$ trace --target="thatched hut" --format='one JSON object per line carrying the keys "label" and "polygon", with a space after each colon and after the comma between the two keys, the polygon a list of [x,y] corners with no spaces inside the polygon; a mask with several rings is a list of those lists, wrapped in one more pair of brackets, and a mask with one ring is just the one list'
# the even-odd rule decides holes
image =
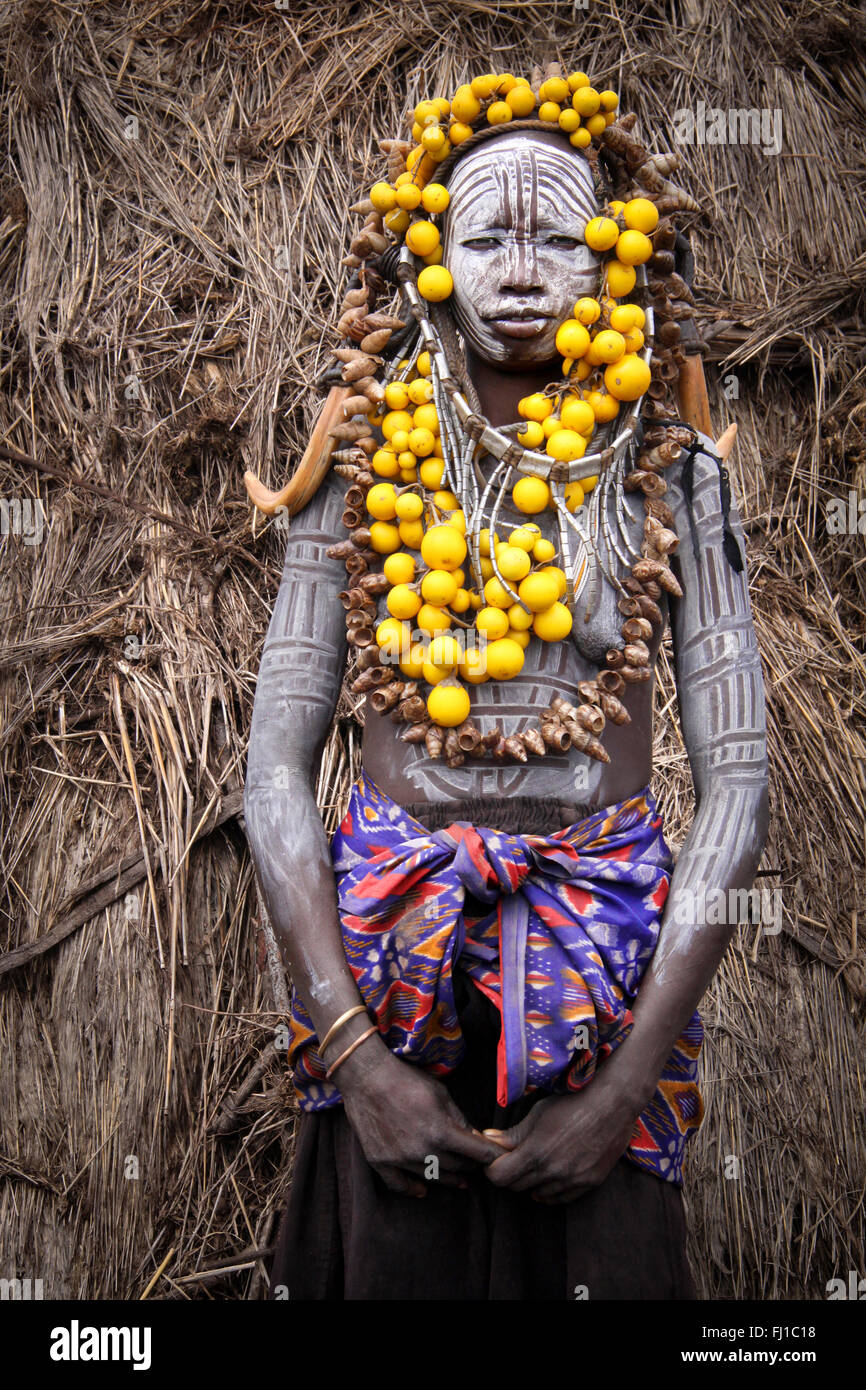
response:
{"label": "thatched hut", "polygon": [[[740,425],[731,474],[747,521],[753,599],[769,698],[774,822],[761,882],[782,889],[779,933],[740,931],[704,1004],[707,1117],[687,1168],[693,1268],[705,1296],[823,1297],[827,1280],[861,1267],[866,1217],[862,1078],[866,619],[866,502],[866,264],[861,245],[866,32],[859,6],[818,0],[591,4],[350,3],[346,0],[58,5],[30,0],[3,10],[2,182],[0,186],[0,458],[5,526],[0,548],[3,926],[0,936],[0,1275],[43,1278],[45,1297],[262,1298],[265,1256],[290,1178],[292,1102],[274,1037],[287,989],[260,910],[240,813],[245,749],[260,649],[279,577],[284,532],[251,512],[240,479],[250,466],[274,486],[296,462],[317,407],[313,385],[327,358],[353,201],[380,167],[376,139],[396,132],[407,103],[489,66],[528,73],[534,61],[558,57],[617,86],[657,148],[674,148],[676,112],[710,108],[778,112],[781,145],[681,142],[681,178],[705,209],[691,229],[715,423]],[[669,666],[662,660],[655,779],[675,845],[687,831],[692,796]],[[321,810],[333,829],[356,768],[360,711],[344,696],[318,781]],[[832,498],[844,499],[853,528],[827,526]]]}

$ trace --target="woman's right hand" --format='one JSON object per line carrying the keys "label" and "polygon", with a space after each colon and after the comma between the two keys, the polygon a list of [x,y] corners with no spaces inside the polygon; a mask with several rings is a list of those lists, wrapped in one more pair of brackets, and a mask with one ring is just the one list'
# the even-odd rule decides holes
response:
{"label": "woman's right hand", "polygon": [[424,1198],[430,1181],[438,1181],[450,1186],[466,1186],[465,1174],[502,1156],[503,1146],[481,1135],[469,1125],[442,1082],[417,1067],[394,1056],[379,1037],[372,1037],[342,1064],[335,1078],[343,1096],[346,1113],[366,1158],[391,1191]]}

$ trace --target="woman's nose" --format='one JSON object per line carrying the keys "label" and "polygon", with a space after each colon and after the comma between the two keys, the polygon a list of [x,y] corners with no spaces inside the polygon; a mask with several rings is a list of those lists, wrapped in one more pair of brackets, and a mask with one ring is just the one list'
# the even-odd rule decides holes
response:
{"label": "woman's nose", "polygon": [[539,273],[537,251],[534,243],[526,241],[516,241],[507,248],[501,271],[500,289],[513,293],[536,293],[542,291],[544,287]]}

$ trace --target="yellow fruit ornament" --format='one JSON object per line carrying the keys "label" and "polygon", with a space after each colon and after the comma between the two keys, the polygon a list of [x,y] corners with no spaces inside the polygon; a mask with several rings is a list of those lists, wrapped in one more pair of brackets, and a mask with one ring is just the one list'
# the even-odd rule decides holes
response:
{"label": "yellow fruit ornament", "polygon": [[450,570],[457,569],[464,561],[467,551],[466,541],[459,530],[443,522],[428,529],[421,544],[421,555],[428,568]]}
{"label": "yellow fruit ornament", "polygon": [[427,699],[427,708],[429,716],[434,723],[445,728],[455,727],[467,719],[470,711],[470,697],[465,688],[451,676],[434,686]]}

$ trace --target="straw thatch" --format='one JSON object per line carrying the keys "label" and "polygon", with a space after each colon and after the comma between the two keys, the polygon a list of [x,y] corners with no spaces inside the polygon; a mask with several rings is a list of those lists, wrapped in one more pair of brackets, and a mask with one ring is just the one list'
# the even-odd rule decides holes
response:
{"label": "straw thatch", "polygon": [[[262,1297],[265,1251],[290,1178],[291,1103],[272,1037],[286,993],[260,913],[239,811],[255,672],[280,572],[281,531],[252,517],[240,481],[247,466],[276,486],[297,458],[316,408],[310,384],[326,361],[349,223],[344,210],[378,169],[374,139],[393,133],[405,104],[491,66],[525,73],[554,56],[620,89],[654,149],[671,148],[678,107],[767,108],[782,112],[783,151],[768,157],[752,146],[684,145],[681,177],[707,211],[693,226],[699,304],[711,354],[713,420],[741,426],[732,472],[747,521],[754,603],[770,698],[773,824],[763,883],[783,888],[784,925],[774,938],[741,930],[705,1002],[708,1117],[688,1167],[692,1259],[701,1290],[712,1297],[822,1297],[827,1279],[861,1267],[866,1219],[861,1036],[866,977],[857,926],[863,915],[866,579],[863,536],[827,533],[826,502],[865,489],[866,261],[860,251],[865,76],[863,19],[856,5],[763,0],[561,4],[310,0],[111,4],[33,0],[4,8],[0,270],[1,496],[43,500],[47,527],[39,545],[12,534],[2,539],[2,930],[0,968],[0,1276],[42,1277],[46,1296]],[[675,845],[687,830],[692,794],[667,671],[661,684],[656,780]],[[318,797],[332,828],[357,763],[357,724],[346,700],[325,757]]]}

